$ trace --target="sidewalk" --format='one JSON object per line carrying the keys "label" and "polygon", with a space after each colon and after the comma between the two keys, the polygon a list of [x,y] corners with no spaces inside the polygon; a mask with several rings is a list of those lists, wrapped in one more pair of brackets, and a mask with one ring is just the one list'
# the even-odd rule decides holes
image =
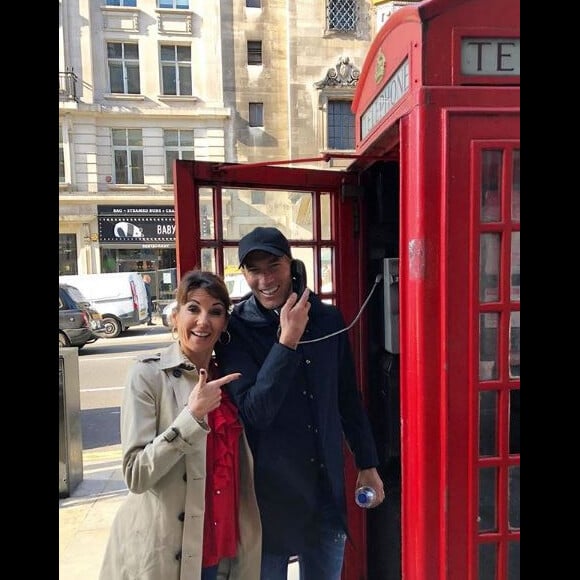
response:
{"label": "sidewalk", "polygon": [[117,510],[127,493],[121,472],[121,445],[112,446],[83,451],[83,479],[68,498],[59,499],[59,580],[97,580],[101,563],[109,533],[109,529]]}
{"label": "sidewalk", "polygon": [[[127,490],[121,474],[121,444],[83,451],[83,479],[67,498],[59,499],[59,580],[97,580],[101,563],[109,533],[109,529],[117,510],[127,494]],[[299,575],[298,563],[289,565],[288,580],[298,580]]]}

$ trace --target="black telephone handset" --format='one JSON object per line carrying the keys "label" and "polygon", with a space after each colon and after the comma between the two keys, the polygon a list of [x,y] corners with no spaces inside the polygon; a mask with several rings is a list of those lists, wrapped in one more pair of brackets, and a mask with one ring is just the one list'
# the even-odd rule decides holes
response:
{"label": "black telephone handset", "polygon": [[293,291],[297,293],[299,299],[306,288],[307,282],[307,278],[305,265],[302,261],[294,258],[291,262],[291,266],[292,286]]}

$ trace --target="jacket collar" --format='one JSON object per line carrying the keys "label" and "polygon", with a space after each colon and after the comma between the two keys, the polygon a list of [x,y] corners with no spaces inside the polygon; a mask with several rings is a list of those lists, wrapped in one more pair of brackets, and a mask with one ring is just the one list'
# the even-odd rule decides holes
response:
{"label": "jacket collar", "polygon": [[195,370],[196,368],[182,352],[177,341],[175,341],[160,353],[160,367],[165,370],[180,367],[189,370]]}

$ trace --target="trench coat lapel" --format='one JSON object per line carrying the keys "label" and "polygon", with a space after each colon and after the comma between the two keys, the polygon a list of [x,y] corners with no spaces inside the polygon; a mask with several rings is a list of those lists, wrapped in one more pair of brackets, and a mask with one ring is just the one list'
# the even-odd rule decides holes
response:
{"label": "trench coat lapel", "polygon": [[182,380],[182,375],[188,375],[192,378],[194,385],[197,381],[199,376],[196,368],[182,353],[177,342],[174,342],[166,351],[161,354],[160,366],[167,371],[174,394],[178,410],[187,405],[188,400],[192,387],[192,382],[188,380]]}

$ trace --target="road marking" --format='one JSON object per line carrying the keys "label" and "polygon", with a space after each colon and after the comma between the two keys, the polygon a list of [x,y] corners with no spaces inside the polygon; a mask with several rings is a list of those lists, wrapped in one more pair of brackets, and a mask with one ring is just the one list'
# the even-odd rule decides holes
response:
{"label": "road marking", "polygon": [[116,445],[109,448],[103,448],[92,450],[83,450],[83,460],[86,462],[101,462],[121,459],[122,455],[122,450],[120,445]]}
{"label": "road marking", "polygon": [[[134,359],[138,356],[137,354],[129,356],[106,356],[95,354],[91,355],[90,354],[91,361],[105,361],[127,359]],[[88,358],[90,357],[85,357]]]}

